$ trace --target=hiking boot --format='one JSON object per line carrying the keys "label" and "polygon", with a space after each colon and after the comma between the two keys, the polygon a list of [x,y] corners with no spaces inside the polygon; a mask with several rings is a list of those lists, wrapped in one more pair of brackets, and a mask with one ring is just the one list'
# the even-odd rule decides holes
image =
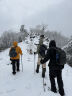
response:
{"label": "hiking boot", "polygon": [[12,72],[13,75],[17,74],[15,73],[17,72]]}
{"label": "hiking boot", "polygon": [[60,96],[65,96],[65,93],[62,95]]}
{"label": "hiking boot", "polygon": [[20,72],[20,69],[17,69],[17,72]]}
{"label": "hiking boot", "polygon": [[57,90],[51,90],[52,92],[57,93]]}
{"label": "hiking boot", "polygon": [[57,91],[56,87],[52,88],[51,87],[51,91],[55,93],[57,93]]}
{"label": "hiking boot", "polygon": [[36,70],[36,73],[39,73],[39,70]]}
{"label": "hiking boot", "polygon": [[65,96],[65,94],[64,90],[60,92],[59,92],[61,96]]}
{"label": "hiking boot", "polygon": [[36,73],[39,73],[39,66],[41,65],[37,65]]}

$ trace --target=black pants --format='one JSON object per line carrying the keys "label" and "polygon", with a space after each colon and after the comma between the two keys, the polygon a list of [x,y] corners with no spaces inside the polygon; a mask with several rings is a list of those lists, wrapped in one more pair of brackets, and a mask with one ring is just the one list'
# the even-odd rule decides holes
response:
{"label": "black pants", "polygon": [[60,95],[64,95],[64,91],[62,78],[62,70],[59,70],[49,69],[49,74],[51,85],[51,89],[54,93],[56,90],[55,77],[57,78],[58,88],[59,86],[59,91]]}
{"label": "black pants", "polygon": [[11,60],[12,62],[12,68],[13,72],[16,72],[16,69],[18,72],[20,64],[19,61],[19,59],[15,60]]}

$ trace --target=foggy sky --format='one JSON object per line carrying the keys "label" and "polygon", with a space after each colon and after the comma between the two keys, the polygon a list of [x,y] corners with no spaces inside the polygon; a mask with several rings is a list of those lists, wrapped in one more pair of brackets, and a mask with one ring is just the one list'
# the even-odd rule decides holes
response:
{"label": "foggy sky", "polygon": [[63,35],[68,36],[68,37],[72,35],[72,26],[71,28],[72,24],[72,0],[0,0],[0,32],[2,35],[3,31],[11,29],[18,30],[19,30],[21,24],[25,24],[25,25],[27,28],[32,27],[34,27],[39,24],[47,24],[50,31],[51,30],[55,30],[62,33]]}

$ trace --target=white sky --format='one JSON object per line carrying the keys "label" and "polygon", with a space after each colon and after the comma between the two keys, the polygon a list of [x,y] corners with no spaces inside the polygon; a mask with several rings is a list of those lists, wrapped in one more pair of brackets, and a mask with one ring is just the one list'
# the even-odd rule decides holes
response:
{"label": "white sky", "polygon": [[72,26],[72,10],[71,12],[72,6],[72,0],[0,0],[0,31],[1,33],[6,30],[11,29],[19,29],[21,24],[25,24],[28,29],[30,26],[33,27],[38,24],[48,24],[49,31],[50,30],[58,30],[56,31],[60,32],[66,36],[71,36],[72,34],[71,34],[72,29],[71,24]]}

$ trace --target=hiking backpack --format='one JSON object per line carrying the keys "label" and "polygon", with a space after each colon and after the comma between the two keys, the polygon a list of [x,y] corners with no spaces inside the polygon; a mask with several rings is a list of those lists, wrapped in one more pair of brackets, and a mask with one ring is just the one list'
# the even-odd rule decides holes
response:
{"label": "hiking backpack", "polygon": [[45,57],[47,50],[47,46],[43,44],[41,46],[40,44],[39,53],[42,57]]}
{"label": "hiking backpack", "polygon": [[59,48],[56,48],[56,63],[60,65],[62,65],[66,64],[66,55],[65,51]]}
{"label": "hiking backpack", "polygon": [[12,47],[9,53],[9,56],[12,57],[16,57],[17,55],[16,48],[14,47]]}

